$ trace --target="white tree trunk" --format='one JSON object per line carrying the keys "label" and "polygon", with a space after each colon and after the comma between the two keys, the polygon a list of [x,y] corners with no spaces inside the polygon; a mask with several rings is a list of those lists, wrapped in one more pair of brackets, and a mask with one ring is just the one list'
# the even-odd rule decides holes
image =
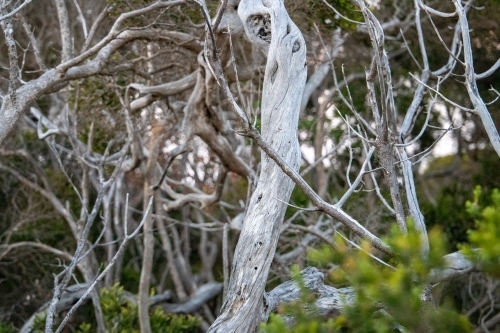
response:
{"label": "white tree trunk", "polygon": [[[268,53],[262,101],[262,137],[293,169],[298,170],[301,156],[297,138],[297,129],[301,100],[306,78],[306,47],[301,33],[289,17],[281,0],[244,0],[239,4],[238,13],[245,27],[246,32],[250,39]],[[294,186],[292,181],[266,154],[262,153],[262,170],[254,193],[251,199],[238,244],[235,253],[228,292],[219,316],[210,328],[209,332],[253,332],[261,317],[264,291],[270,266],[273,259],[279,236],[281,226],[287,206],[283,203],[288,201]]]}

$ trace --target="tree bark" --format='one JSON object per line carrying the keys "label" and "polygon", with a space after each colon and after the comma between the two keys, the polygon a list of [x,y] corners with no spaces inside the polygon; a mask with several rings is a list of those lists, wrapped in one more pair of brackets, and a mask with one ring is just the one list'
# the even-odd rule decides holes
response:
{"label": "tree bark", "polygon": [[[279,0],[250,1],[244,0],[239,5],[238,12],[249,38],[268,53],[262,101],[262,137],[293,169],[298,170],[300,161],[300,150],[297,139],[297,129],[301,100],[306,78],[306,52],[305,43],[301,33],[289,17],[283,3]],[[280,228],[287,206],[283,203],[289,200],[294,185],[291,179],[262,151],[262,169],[255,192],[252,196],[239,240],[235,252],[228,292],[219,316],[207,332],[253,332],[261,317],[264,291],[270,266],[273,259],[280,232]]]}
{"label": "tree bark", "polygon": [[[144,252],[139,285],[138,302],[138,309],[140,328],[142,333],[147,333],[151,332],[151,327],[149,319],[149,302],[150,282],[152,273],[154,249],[153,221],[152,210],[149,210],[143,227],[143,240]],[[154,194],[150,186],[156,182],[155,172],[156,163],[159,152],[159,144],[161,137],[161,124],[156,124],[152,130],[152,136],[149,145],[150,156],[145,167],[144,195],[144,209],[146,212],[149,201]]]}

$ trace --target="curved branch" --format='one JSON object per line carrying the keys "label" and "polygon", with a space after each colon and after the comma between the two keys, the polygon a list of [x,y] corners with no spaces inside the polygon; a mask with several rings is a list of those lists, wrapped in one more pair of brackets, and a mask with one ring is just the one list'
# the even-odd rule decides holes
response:
{"label": "curved branch", "polygon": [[479,93],[476,80],[476,75],[474,71],[472,48],[470,37],[470,32],[468,22],[466,15],[466,11],[459,0],[452,0],[456,8],[456,14],[458,14],[459,19],[459,23],[461,27],[463,45],[464,51],[465,73],[466,87],[470,98],[483,123],[485,129],[492,145],[497,154],[500,156],[500,136],[494,123],[490,113],[487,108]]}
{"label": "curved branch", "polygon": [[73,257],[70,253],[55,248],[43,243],[37,242],[27,241],[19,242],[10,244],[6,244],[0,245],[0,250],[3,250],[0,254],[0,261],[11,251],[19,248],[20,249],[28,247],[34,248],[51,253],[58,257],[71,261]]}

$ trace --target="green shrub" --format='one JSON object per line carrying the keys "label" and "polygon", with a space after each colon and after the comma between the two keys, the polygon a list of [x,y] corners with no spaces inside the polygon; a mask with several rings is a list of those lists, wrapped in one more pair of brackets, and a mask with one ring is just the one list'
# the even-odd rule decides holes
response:
{"label": "green shrub", "polygon": [[5,322],[0,321],[0,333],[13,333],[16,331],[7,323],[3,323]]}
{"label": "green shrub", "polygon": [[[329,273],[328,278],[334,285],[341,286],[348,285],[354,288],[355,300],[343,309],[342,314],[333,319],[326,320],[315,316],[313,300],[300,300],[294,304],[282,308],[279,315],[272,315],[269,322],[261,327],[267,333],[284,331],[296,333],[351,332],[361,333],[390,332],[398,328],[413,332],[425,331],[430,328],[435,332],[471,332],[471,326],[466,316],[458,313],[445,303],[435,307],[424,301],[422,297],[430,286],[430,270],[442,267],[446,243],[440,231],[435,229],[429,232],[429,239],[431,250],[427,258],[422,257],[419,249],[421,241],[419,235],[413,231],[404,236],[395,226],[386,241],[398,255],[390,260],[387,265],[383,265],[369,255],[374,252],[369,243],[363,242],[361,246],[362,250],[354,249],[340,236],[335,239],[336,247],[324,246],[318,250],[310,251],[309,258],[314,262],[321,265],[339,265]],[[283,315],[294,317],[294,325],[290,328],[286,328]]]}
{"label": "green shrub", "polygon": [[482,189],[478,186],[474,191],[474,197],[472,202],[468,201],[466,204],[467,212],[475,218],[476,222],[476,229],[468,231],[469,244],[463,244],[459,247],[463,253],[480,266],[483,271],[496,278],[500,278],[500,192],[497,188],[492,190],[490,196],[490,200],[485,200],[491,203],[484,208],[481,204]]}
{"label": "green shrub", "polygon": [[[140,333],[137,304],[131,300],[127,298],[124,290],[122,286],[117,283],[108,289],[102,289],[100,295],[100,302],[103,313],[105,326],[108,333]],[[165,314],[161,308],[156,308],[150,314],[150,322],[153,333],[188,333],[197,332],[200,324],[200,319],[189,315]],[[33,329],[33,333],[40,333],[44,332],[46,318],[45,314],[36,317],[34,322]],[[90,323],[84,322],[78,326],[77,333],[85,333],[96,332]],[[0,323],[0,333],[9,333],[12,331],[4,330]]]}
{"label": "green shrub", "polygon": [[[335,237],[335,247],[324,245],[319,249],[309,251],[309,260],[318,265],[334,267],[327,276],[328,280],[337,286],[352,286],[355,294],[355,301],[344,308],[342,313],[335,318],[326,320],[316,315],[314,303],[316,297],[303,287],[299,274],[294,269],[294,279],[300,284],[303,296],[294,303],[279,307],[278,314],[272,314],[268,323],[261,325],[261,329],[267,333],[287,332],[292,333],[312,333],[351,332],[362,333],[403,331],[416,332],[424,331],[443,332],[471,332],[472,328],[468,318],[454,310],[446,300],[442,304],[432,305],[423,301],[422,297],[431,285],[430,280],[431,270],[443,268],[443,257],[446,253],[446,241],[440,229],[434,229],[429,232],[430,253],[427,258],[422,257],[419,249],[421,242],[419,235],[413,231],[404,236],[395,225],[386,241],[398,255],[390,260],[386,265],[380,263],[370,256],[374,251],[369,243],[363,242],[360,250],[354,249],[340,236]],[[460,244],[461,251],[480,267],[482,271],[496,278],[500,278],[500,190],[494,189],[485,194],[479,186],[473,192],[473,200],[465,202],[467,217],[475,220],[476,228],[467,232],[468,243]]]}
{"label": "green shrub", "polygon": [[[140,333],[138,314],[138,308],[136,304],[130,300],[126,299],[124,290],[118,283],[110,288],[101,290],[101,304],[104,316],[106,329],[111,333]],[[150,313],[150,322],[153,333],[171,333],[196,332],[200,322],[198,318],[188,315],[165,314],[160,308],[157,308]]]}

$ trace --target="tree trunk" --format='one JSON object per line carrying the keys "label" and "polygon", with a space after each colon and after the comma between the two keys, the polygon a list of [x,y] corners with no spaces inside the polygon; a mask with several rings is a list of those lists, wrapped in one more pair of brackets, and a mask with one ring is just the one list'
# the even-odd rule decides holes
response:
{"label": "tree trunk", "polygon": [[[297,128],[301,100],[306,78],[306,52],[305,43],[301,33],[289,17],[281,0],[270,0],[258,1],[244,0],[239,5],[238,12],[249,38],[268,53],[262,101],[262,137],[292,168],[298,170],[300,161],[300,149],[297,139]],[[236,332],[240,333],[253,332],[261,317],[264,291],[270,266],[273,259],[280,232],[280,228],[287,207],[285,203],[289,200],[294,185],[290,178],[266,155],[262,153],[262,169],[255,192],[252,196],[239,240],[235,252],[228,292],[219,316],[207,332]]]}
{"label": "tree trunk", "polygon": [[[154,245],[155,241],[153,233],[153,218],[151,209],[145,219],[143,230],[143,242],[144,248],[143,259],[140,278],[138,297],[138,309],[140,328],[142,333],[151,333],[151,328],[149,319],[150,287],[150,282],[152,273],[154,250]],[[161,125],[156,124],[152,129],[152,136],[150,140],[149,147],[150,154],[145,169],[144,194],[144,211],[146,211],[149,202],[154,194],[150,186],[156,182],[155,172],[156,163],[159,151],[159,144],[161,137]]]}

